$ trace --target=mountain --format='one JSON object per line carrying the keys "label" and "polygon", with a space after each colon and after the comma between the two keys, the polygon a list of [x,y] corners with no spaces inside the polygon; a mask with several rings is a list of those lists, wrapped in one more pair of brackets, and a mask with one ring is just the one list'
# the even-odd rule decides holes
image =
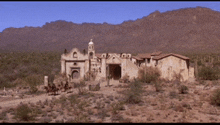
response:
{"label": "mountain", "polygon": [[53,22],[47,23],[41,27],[6,28],[3,32],[0,33],[0,50],[5,52],[10,51],[64,51],[64,49],[70,50],[75,47],[81,50],[86,49],[89,41],[92,38],[95,45],[96,52],[119,52],[140,53],[158,51],[180,53],[204,53],[213,52],[220,53],[220,12],[211,10],[210,8],[197,7],[195,8],[185,8],[161,13],[156,11],[145,17],[133,21],[129,20],[117,25],[113,25],[106,23],[101,24],[89,23],[76,24],[76,23],[59,20]]}

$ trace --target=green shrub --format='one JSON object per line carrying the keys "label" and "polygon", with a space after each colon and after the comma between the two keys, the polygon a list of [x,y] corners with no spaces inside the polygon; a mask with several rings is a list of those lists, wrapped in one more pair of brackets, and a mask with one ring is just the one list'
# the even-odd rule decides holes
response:
{"label": "green shrub", "polygon": [[93,71],[90,71],[86,72],[86,73],[84,77],[85,82],[86,81],[93,80],[94,81],[96,77],[97,73]]}
{"label": "green shrub", "polygon": [[199,71],[198,76],[199,74],[199,77],[203,80],[217,80],[218,78],[218,71],[210,67],[202,67]]}
{"label": "green shrub", "polygon": [[188,91],[188,87],[184,85],[181,85],[179,88],[179,93],[182,94],[186,94]]}
{"label": "green shrub", "polygon": [[25,78],[25,80],[30,87],[30,93],[32,94],[37,92],[38,91],[37,86],[41,84],[42,82],[42,78],[38,75],[29,75],[29,76]]}
{"label": "green shrub", "polygon": [[157,81],[153,81],[155,88],[156,92],[158,92],[162,90],[161,81],[160,79],[155,80]]}
{"label": "green shrub", "polygon": [[129,77],[127,73],[123,76],[123,77],[119,79],[119,82],[125,83],[129,82]]}
{"label": "green shrub", "polygon": [[33,116],[31,108],[28,108],[30,107],[26,104],[22,104],[18,106],[15,110],[15,118],[18,118],[19,120],[26,121],[34,120],[34,116]]}
{"label": "green shrub", "polygon": [[124,102],[116,102],[111,104],[112,110],[113,115],[114,114],[118,114],[119,109],[120,110],[124,110]]}
{"label": "green shrub", "polygon": [[73,94],[69,96],[68,99],[70,102],[72,107],[75,103],[76,104],[81,100],[78,99],[78,95],[75,95]]}
{"label": "green shrub", "polygon": [[220,89],[215,89],[212,95],[211,100],[211,104],[215,105],[220,106]]}
{"label": "green shrub", "polygon": [[171,91],[169,94],[170,99],[177,98],[179,97],[178,93],[175,91]]}
{"label": "green shrub", "polygon": [[87,94],[87,92],[85,88],[86,84],[84,80],[80,80],[80,84],[79,82],[77,89],[78,87],[78,93],[79,95],[83,95]]}
{"label": "green shrub", "polygon": [[134,104],[141,102],[141,95],[143,92],[142,83],[140,81],[136,80],[132,81],[134,82],[129,83],[129,89],[124,93],[125,95],[125,102],[129,103]]}
{"label": "green shrub", "polygon": [[138,75],[139,80],[141,80],[143,82],[150,83],[157,80],[160,76],[161,74],[158,68],[156,67],[144,67],[140,69],[139,68]]}

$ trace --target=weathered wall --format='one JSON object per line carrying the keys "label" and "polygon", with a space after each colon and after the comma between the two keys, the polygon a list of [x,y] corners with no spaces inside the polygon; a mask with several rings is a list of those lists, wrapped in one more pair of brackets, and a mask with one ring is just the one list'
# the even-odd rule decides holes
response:
{"label": "weathered wall", "polygon": [[189,76],[188,73],[189,73],[186,62],[185,60],[172,56],[170,56],[165,58],[164,58],[160,60],[158,60],[158,64],[157,66],[161,71],[161,77],[169,80],[175,79],[175,74],[179,74],[180,73],[182,77],[181,81],[183,81],[188,80]]}

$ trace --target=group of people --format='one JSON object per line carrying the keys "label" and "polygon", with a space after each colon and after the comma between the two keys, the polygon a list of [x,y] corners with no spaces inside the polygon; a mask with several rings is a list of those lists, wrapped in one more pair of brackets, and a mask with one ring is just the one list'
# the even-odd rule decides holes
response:
{"label": "group of people", "polygon": [[49,86],[44,86],[44,90],[45,88],[48,94],[50,93],[48,92],[53,92],[54,95],[58,94],[58,92],[60,89],[62,93],[63,91],[66,92],[67,90],[72,88],[73,87],[69,86],[69,84],[67,80],[66,81],[65,85],[64,86],[62,81],[61,80],[61,84],[60,84],[56,87],[57,86],[53,83],[47,85]]}

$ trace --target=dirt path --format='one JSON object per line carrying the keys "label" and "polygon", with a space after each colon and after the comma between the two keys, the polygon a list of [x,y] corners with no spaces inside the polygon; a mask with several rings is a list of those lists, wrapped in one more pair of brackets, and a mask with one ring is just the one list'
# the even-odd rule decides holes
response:
{"label": "dirt path", "polygon": [[[14,107],[21,103],[21,102],[24,103],[29,103],[27,102],[35,103],[39,101],[39,100],[44,101],[47,99],[50,100],[55,97],[55,98],[59,98],[61,95],[66,94],[66,95],[70,94],[77,93],[77,89],[72,89],[73,92],[71,93],[62,92],[61,94],[59,91],[59,94],[54,96],[55,95],[49,95],[45,93],[45,94],[38,95],[34,95],[34,96],[21,99],[12,99],[14,100],[0,102],[0,106],[3,108],[8,107]],[[6,98],[8,97],[3,97]]]}
{"label": "dirt path", "polygon": [[[60,95],[60,92],[59,91],[59,95],[53,96],[54,95],[49,95],[49,97],[46,93],[41,95],[35,95],[31,97],[29,97],[22,99],[15,99],[8,101],[4,101],[0,102],[0,107],[4,108],[7,107],[14,107],[21,103],[21,102],[24,103],[29,103],[27,102],[35,103],[39,101],[39,100],[43,101],[47,100],[45,99],[51,100],[53,97],[58,98],[62,95],[64,94],[68,95],[70,94],[74,94],[78,92],[78,90],[76,89],[72,89],[73,92],[71,93],[62,92]],[[101,89],[97,92],[107,95],[111,95],[111,94],[115,92],[113,92],[112,88],[108,87],[106,87],[107,83],[105,82],[104,82],[100,84]],[[110,85],[112,85],[111,87],[118,85],[120,83],[117,81],[110,81]],[[1,97],[4,98],[8,98],[6,97]],[[110,91],[111,89],[112,91]]]}

